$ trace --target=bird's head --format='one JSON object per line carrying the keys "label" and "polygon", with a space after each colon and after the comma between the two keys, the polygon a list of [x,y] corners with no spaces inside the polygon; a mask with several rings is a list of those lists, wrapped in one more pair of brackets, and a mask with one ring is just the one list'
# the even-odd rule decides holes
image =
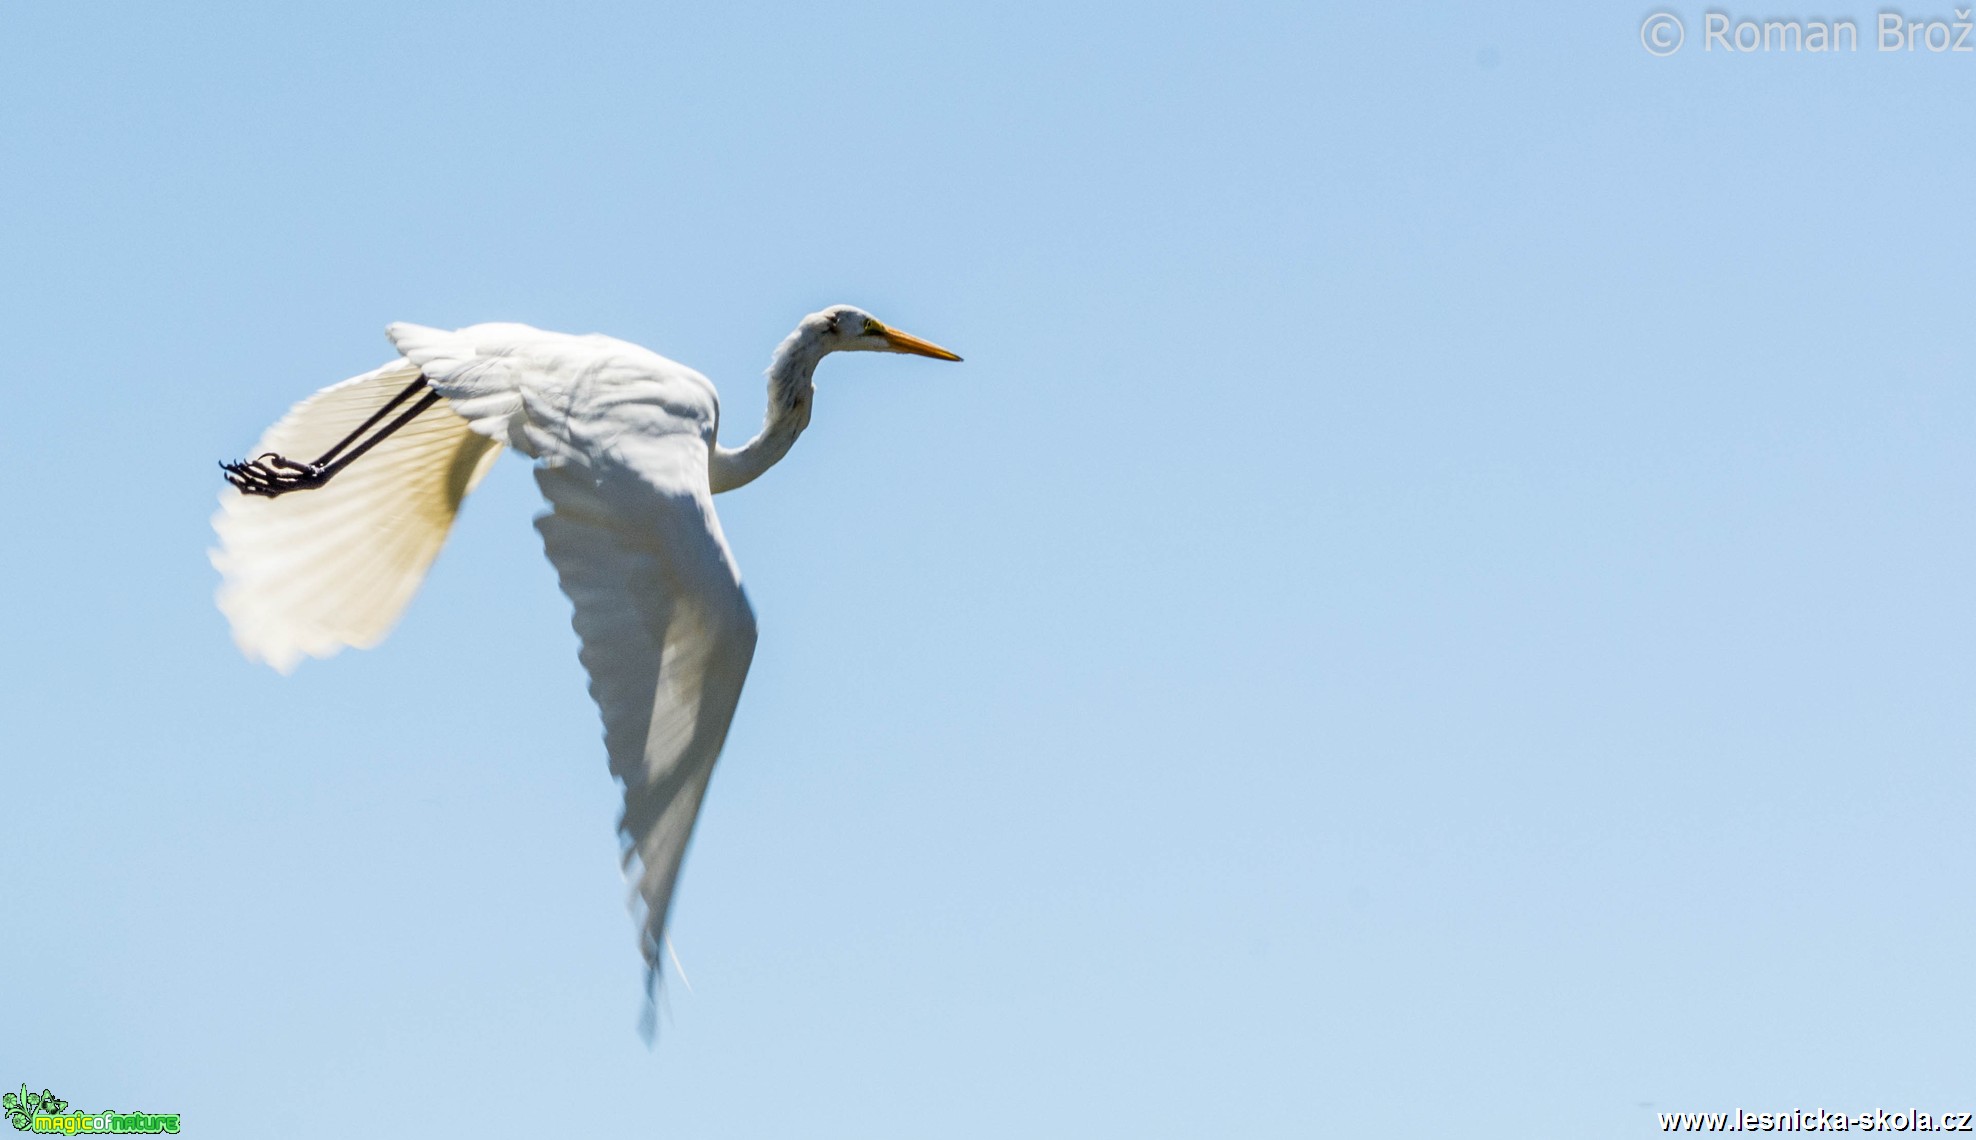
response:
{"label": "bird's head", "polygon": [[816,336],[824,352],[845,351],[873,351],[914,354],[949,361],[961,361],[961,357],[928,341],[888,326],[858,308],[848,305],[835,305],[805,318],[804,327]]}

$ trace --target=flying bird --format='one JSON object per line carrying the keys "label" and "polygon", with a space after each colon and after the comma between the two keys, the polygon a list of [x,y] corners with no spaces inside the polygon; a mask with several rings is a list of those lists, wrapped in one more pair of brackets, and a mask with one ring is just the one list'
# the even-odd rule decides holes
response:
{"label": "flying bird", "polygon": [[568,335],[508,322],[449,331],[398,322],[386,330],[400,359],[320,391],[298,404],[263,436],[252,459],[227,464],[213,560],[223,579],[217,600],[243,653],[286,674],[304,658],[377,645],[398,619],[434,559],[463,501],[505,446],[530,457],[548,508],[535,522],[572,611],[591,694],[600,708],[610,769],[624,790],[619,830],[646,971],[649,1020],[669,905],[692,827],[731,721],[756,644],[756,622],[711,496],[748,484],[784,457],[812,419],[813,373],[824,356],[841,350],[907,353],[956,362],[960,357],[845,304],[807,315],[775,351],[768,372],[768,406],[763,429],[738,449],[718,444],[719,402],[714,386],[698,372],[632,343],[601,335]]}

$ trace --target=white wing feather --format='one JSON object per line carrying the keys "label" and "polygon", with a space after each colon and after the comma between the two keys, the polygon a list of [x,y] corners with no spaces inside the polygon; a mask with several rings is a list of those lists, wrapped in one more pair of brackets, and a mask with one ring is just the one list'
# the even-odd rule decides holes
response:
{"label": "white wing feather", "polygon": [[[237,644],[246,655],[287,673],[305,656],[327,657],[346,646],[368,648],[381,641],[403,612],[445,540],[464,496],[485,474],[500,448],[441,403],[433,406],[318,489],[272,499],[225,491],[213,522],[221,544],[211,556],[223,579],[217,602],[230,621]],[[402,360],[320,391],[300,403],[262,437],[253,454],[276,452],[302,461],[315,458],[364,421],[418,375],[418,368]]]}
{"label": "white wing feather", "polygon": [[668,909],[692,828],[753,656],[755,621],[714,512],[707,471],[719,409],[713,387],[699,374],[636,345],[600,336],[565,336],[518,325],[479,325],[451,332],[400,323],[388,331],[405,359],[311,396],[268,432],[257,448],[307,460],[324,451],[421,373],[445,399],[319,488],[267,500],[227,491],[215,525],[222,541],[213,558],[226,580],[219,598],[243,650],[286,671],[302,657],[375,644],[396,620],[443,541],[459,504],[505,443],[539,459],[537,478],[551,509],[536,522],[569,599],[592,694],[601,711],[610,766],[625,792],[620,828],[649,980],[656,983]]}
{"label": "white wing feather", "polygon": [[657,978],[665,922],[688,840],[751,662],[756,636],[754,619],[710,509],[703,479],[698,494],[653,474],[668,468],[681,474],[693,459],[692,437],[676,436],[628,467],[602,471],[573,464],[537,470],[537,480],[553,508],[536,522],[572,609],[592,695],[602,714],[611,770],[623,785],[624,807],[619,824],[627,875],[633,883],[648,977]]}
{"label": "white wing feather", "polygon": [[707,465],[719,409],[711,385],[696,373],[645,349],[606,337],[559,335],[513,325],[480,325],[450,333],[409,325],[393,325],[393,342],[467,418],[475,431],[516,445],[541,460],[535,476],[551,508],[536,523],[568,598],[592,695],[601,710],[611,770],[623,786],[624,808],[619,824],[650,983],[658,977],[666,917],[692,828],[741,692],[756,640],[756,623],[713,508]]}

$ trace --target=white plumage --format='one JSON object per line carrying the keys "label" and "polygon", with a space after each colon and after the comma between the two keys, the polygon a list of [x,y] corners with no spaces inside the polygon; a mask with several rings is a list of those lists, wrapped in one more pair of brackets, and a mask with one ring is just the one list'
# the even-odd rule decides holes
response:
{"label": "white plumage", "polygon": [[536,478],[550,509],[535,524],[569,599],[592,695],[601,710],[609,766],[625,792],[620,826],[649,979],[656,980],[668,907],[692,827],[742,689],[757,638],[754,617],[713,508],[712,493],[746,483],[782,457],[809,421],[813,370],[826,353],[841,350],[893,351],[958,360],[951,352],[887,327],[848,305],[808,316],[778,349],[769,371],[770,405],[763,431],[740,449],[718,446],[719,397],[705,376],[641,347],[608,337],[559,335],[516,324],[486,324],[450,331],[396,323],[388,331],[401,359],[303,400],[265,435],[256,450],[305,460],[327,449],[419,377],[442,397],[315,488],[271,497],[226,491],[214,523],[221,543],[213,558],[224,579],[218,600],[244,653],[287,673],[303,658],[376,645],[397,620],[444,541],[461,502],[505,444],[537,460]]}
{"label": "white plumage", "polygon": [[[393,627],[441,547],[465,494],[484,476],[500,449],[440,403],[397,432],[328,485],[311,493],[271,499],[226,492],[214,521],[221,545],[212,558],[225,579],[217,599],[243,651],[286,674],[305,656],[327,657],[345,646],[369,649]],[[402,360],[324,389],[298,404],[263,436],[256,451],[313,457],[346,434],[419,374],[416,366]]]}

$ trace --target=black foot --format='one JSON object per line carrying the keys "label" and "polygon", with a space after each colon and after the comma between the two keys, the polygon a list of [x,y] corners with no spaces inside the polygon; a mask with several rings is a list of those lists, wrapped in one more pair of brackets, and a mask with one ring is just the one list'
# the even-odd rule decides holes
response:
{"label": "black foot", "polygon": [[221,463],[226,478],[235,488],[245,494],[273,497],[292,491],[317,488],[327,482],[330,474],[323,466],[296,462],[274,453],[265,453],[254,459]]}

